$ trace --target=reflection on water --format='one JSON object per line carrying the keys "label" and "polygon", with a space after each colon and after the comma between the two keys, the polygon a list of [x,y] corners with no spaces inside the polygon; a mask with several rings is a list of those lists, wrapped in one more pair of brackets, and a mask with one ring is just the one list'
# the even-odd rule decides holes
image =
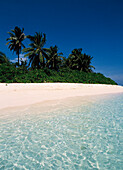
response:
{"label": "reflection on water", "polygon": [[122,161],[122,155],[123,147],[122,149],[123,137],[122,133],[123,127],[122,117],[123,111],[123,107],[122,103],[123,99],[123,95],[114,95],[109,99],[103,98],[93,103],[93,102],[88,105],[85,104],[80,106],[67,108],[62,106],[60,109],[52,110],[52,112],[47,112],[48,116],[45,117],[45,111],[44,114],[44,119],[38,111],[37,114],[27,114],[26,109],[22,112],[18,113],[16,117],[15,114],[9,116],[9,113],[6,117],[4,114],[0,116],[0,169],[67,169],[119,169],[123,169]]}

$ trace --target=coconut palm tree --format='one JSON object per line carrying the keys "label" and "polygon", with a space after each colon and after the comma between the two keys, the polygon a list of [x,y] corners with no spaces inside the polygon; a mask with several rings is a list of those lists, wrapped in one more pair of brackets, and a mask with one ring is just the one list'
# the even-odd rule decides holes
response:
{"label": "coconut palm tree", "polygon": [[82,62],[83,64],[82,57],[82,52],[81,54],[82,50],[81,48],[79,49],[75,49],[71,51],[73,52],[69,55],[68,60],[69,61],[67,61],[70,68],[72,69],[76,69],[81,70],[82,68]]}
{"label": "coconut palm tree", "polygon": [[95,67],[91,65],[91,60],[94,58],[92,56],[86,55],[84,52],[83,57],[83,70],[81,71],[88,72],[92,72],[92,68],[95,69]]}
{"label": "coconut palm tree", "polygon": [[47,49],[48,57],[46,64],[47,67],[53,69],[58,70],[58,69],[62,63],[62,61],[64,57],[63,56],[62,57],[63,53],[58,53],[58,47],[55,45],[53,48],[51,45],[50,49]]}
{"label": "coconut palm tree", "polygon": [[0,52],[0,64],[7,63],[5,64],[10,64],[10,62],[6,55],[2,52]]}
{"label": "coconut palm tree", "polygon": [[19,55],[21,52],[22,48],[25,48],[24,44],[22,42],[26,37],[24,33],[23,34],[24,28],[22,28],[22,30],[18,27],[16,26],[13,31],[12,29],[11,32],[8,32],[10,36],[10,38],[7,38],[8,43],[7,41],[6,45],[10,45],[8,47],[11,51],[16,52],[16,53],[18,56],[18,67],[19,65]]}
{"label": "coconut palm tree", "polygon": [[83,55],[82,52],[82,48],[79,49],[74,49],[70,55],[69,56],[67,60],[67,62],[69,66],[71,69],[75,69],[86,72],[91,72],[91,68],[95,68],[89,64],[91,64],[91,61],[93,57],[89,56],[84,53]]}
{"label": "coconut palm tree", "polygon": [[46,42],[46,34],[43,34],[39,32],[39,33],[36,32],[34,36],[28,35],[27,38],[29,38],[31,42],[29,45],[31,47],[25,48],[23,49],[23,53],[28,53],[23,56],[25,57],[29,57],[29,66],[31,63],[32,68],[36,68],[35,67],[39,69],[39,68],[43,67],[43,68],[45,67],[46,59],[47,58],[48,58],[47,54],[46,53],[47,49],[45,48],[43,48]]}

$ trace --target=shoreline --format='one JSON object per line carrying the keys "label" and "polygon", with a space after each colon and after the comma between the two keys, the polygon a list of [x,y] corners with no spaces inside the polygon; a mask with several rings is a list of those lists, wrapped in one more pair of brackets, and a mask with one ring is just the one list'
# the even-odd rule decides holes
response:
{"label": "shoreline", "polygon": [[27,106],[36,104],[44,102],[44,107],[48,101],[53,101],[64,100],[68,98],[80,97],[95,96],[109,94],[123,93],[123,87],[118,85],[113,85],[93,84],[88,84],[68,83],[9,83],[11,84],[5,83],[0,83],[0,110],[2,109],[18,107]]}

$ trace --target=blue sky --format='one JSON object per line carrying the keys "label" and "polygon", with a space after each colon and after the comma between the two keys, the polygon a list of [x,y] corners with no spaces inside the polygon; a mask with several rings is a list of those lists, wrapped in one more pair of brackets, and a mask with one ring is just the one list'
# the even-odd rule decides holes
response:
{"label": "blue sky", "polygon": [[[16,55],[9,51],[8,47],[6,45],[6,39],[9,35],[6,33],[15,27],[15,26],[24,27],[26,35],[32,35],[36,32],[41,32],[46,33],[47,37],[47,42],[45,47],[49,47],[56,44],[59,48],[59,52],[63,52],[64,56],[67,57],[74,48],[82,48],[84,52],[94,57],[92,63],[96,67],[95,72],[100,72],[107,76],[112,78],[118,83],[123,85],[123,0],[42,0],[1,0],[0,3],[0,51],[4,52],[11,60],[15,59]],[[29,42],[25,40],[25,44],[27,47]]]}

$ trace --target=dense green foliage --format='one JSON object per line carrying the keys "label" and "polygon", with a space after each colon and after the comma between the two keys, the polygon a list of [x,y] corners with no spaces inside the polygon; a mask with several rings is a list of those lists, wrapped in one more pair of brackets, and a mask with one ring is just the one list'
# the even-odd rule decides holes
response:
{"label": "dense green foliage", "polygon": [[93,57],[89,56],[84,53],[83,55],[82,52],[82,48],[78,49],[74,49],[67,59],[67,64],[70,68],[74,70],[78,70],[86,72],[91,72],[91,68],[94,68],[94,66],[91,66],[91,61]]}
{"label": "dense green foliage", "polygon": [[28,70],[25,66],[16,68],[13,64],[11,65],[4,64],[0,65],[0,82],[7,83],[34,83],[53,82],[60,82],[79,83],[85,83],[104,84],[116,84],[114,81],[109,78],[107,78],[103,75],[99,73],[88,73],[76,70],[72,70],[68,68],[63,68],[58,71],[49,69],[48,68],[40,69]]}
{"label": "dense green foliage", "polygon": [[64,57],[62,57],[63,53],[58,53],[58,47],[56,46],[52,47],[52,46],[48,49],[47,50],[48,58],[47,59],[46,66],[47,68],[57,70],[63,65]]}
{"label": "dense green foliage", "polygon": [[[91,65],[91,61],[94,57],[82,53],[82,48],[77,49],[73,49],[71,53],[68,57],[64,57],[62,52],[58,53],[58,48],[56,45],[49,48],[43,48],[46,43],[46,34],[38,33],[36,32],[34,36],[29,35],[25,37],[24,30],[23,28],[22,31],[19,27],[15,27],[11,32],[8,32],[10,36],[7,40],[9,45],[10,50],[14,52],[18,55],[18,63],[11,63],[8,59],[4,53],[0,52],[0,82],[3,83],[32,83],[55,82],[62,82],[77,83],[110,84],[116,84],[116,82],[115,82],[109,78],[107,78],[103,75],[99,73],[95,73],[91,70],[95,67]],[[24,60],[19,61],[19,55],[23,50],[24,55],[24,57],[28,57],[28,61],[22,61]],[[22,43],[24,39],[25,39],[28,38],[30,42],[29,47],[25,47],[23,43]]]}

